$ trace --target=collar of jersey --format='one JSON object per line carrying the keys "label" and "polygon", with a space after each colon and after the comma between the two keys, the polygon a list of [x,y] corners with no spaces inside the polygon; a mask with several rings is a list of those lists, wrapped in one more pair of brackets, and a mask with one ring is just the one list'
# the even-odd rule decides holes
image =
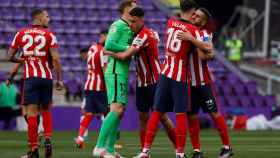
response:
{"label": "collar of jersey", "polygon": [[123,18],[119,18],[124,22],[129,26],[129,23],[125,20]]}
{"label": "collar of jersey", "polygon": [[180,18],[180,21],[187,22],[185,23],[193,24],[188,20],[184,19]]}

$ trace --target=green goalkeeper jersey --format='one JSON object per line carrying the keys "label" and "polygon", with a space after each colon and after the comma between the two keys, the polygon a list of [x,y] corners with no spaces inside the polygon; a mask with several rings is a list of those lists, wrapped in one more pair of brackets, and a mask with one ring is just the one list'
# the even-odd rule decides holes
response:
{"label": "green goalkeeper jersey", "polygon": [[[128,49],[133,39],[133,33],[130,28],[128,23],[124,20],[122,19],[118,19],[120,20],[115,21],[110,27],[107,38],[105,44],[105,49],[109,51],[117,53],[118,52],[122,52]],[[108,61],[108,65],[105,73],[108,74],[120,74],[128,77],[130,60],[124,60],[124,61],[109,57]]]}

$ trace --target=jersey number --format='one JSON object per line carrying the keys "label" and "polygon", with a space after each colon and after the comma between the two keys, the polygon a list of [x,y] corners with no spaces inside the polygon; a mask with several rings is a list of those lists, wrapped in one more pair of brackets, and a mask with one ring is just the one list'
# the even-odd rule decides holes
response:
{"label": "jersey number", "polygon": [[[27,34],[23,36],[22,40],[23,42],[27,42],[23,47],[23,49],[24,55],[29,56],[35,55],[36,56],[45,56],[46,54],[46,52],[45,51],[41,51],[41,49],[45,47],[46,43],[46,38],[44,36],[40,35],[38,35],[33,38],[31,35]],[[34,50],[28,50],[35,44]]]}
{"label": "jersey number", "polygon": [[169,28],[167,31],[168,37],[167,41],[167,45],[166,47],[174,52],[177,52],[175,53],[179,52],[180,49],[182,44],[182,41],[177,38],[178,34],[181,30],[176,30],[173,28]]}

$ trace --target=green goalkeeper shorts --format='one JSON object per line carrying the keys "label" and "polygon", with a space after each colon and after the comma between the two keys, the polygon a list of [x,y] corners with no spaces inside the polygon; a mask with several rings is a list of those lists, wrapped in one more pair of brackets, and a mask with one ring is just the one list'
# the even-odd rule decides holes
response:
{"label": "green goalkeeper shorts", "polygon": [[122,106],[126,106],[128,103],[128,77],[127,75],[115,74],[106,74],[105,72],[104,78],[105,76],[105,81],[107,93],[108,103],[109,105],[113,103],[118,103],[124,105]]}

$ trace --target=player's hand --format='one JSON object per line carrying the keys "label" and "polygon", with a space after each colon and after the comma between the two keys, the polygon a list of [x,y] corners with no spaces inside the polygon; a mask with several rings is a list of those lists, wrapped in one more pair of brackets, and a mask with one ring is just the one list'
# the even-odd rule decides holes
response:
{"label": "player's hand", "polygon": [[10,79],[6,79],[5,83],[6,83],[7,86],[10,86],[11,82]]}
{"label": "player's hand", "polygon": [[181,40],[188,41],[190,41],[194,39],[194,38],[190,32],[186,30],[186,32],[181,31],[177,34],[177,38]]}
{"label": "player's hand", "polygon": [[104,50],[104,55],[113,56],[114,56],[114,53],[110,51]]}
{"label": "player's hand", "polygon": [[57,91],[58,89],[59,91],[63,89],[64,87],[63,81],[56,81],[55,86]]}

